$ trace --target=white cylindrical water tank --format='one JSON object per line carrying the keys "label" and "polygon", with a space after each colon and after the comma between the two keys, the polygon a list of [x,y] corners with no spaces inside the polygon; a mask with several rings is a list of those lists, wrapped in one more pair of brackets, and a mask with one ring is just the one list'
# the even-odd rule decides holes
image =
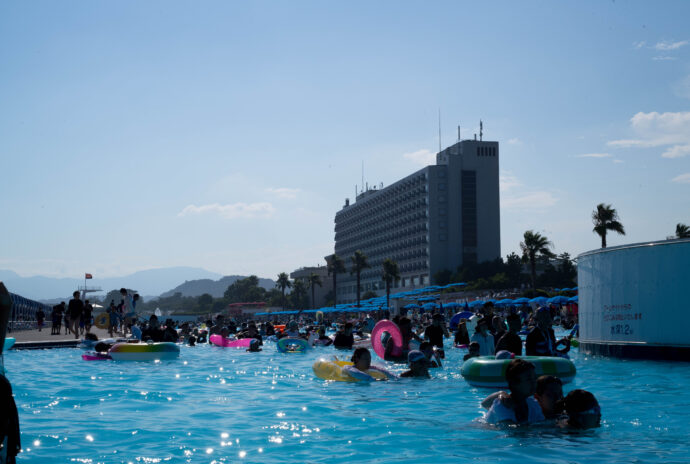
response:
{"label": "white cylindrical water tank", "polygon": [[621,357],[690,360],[690,239],[678,239],[621,246],[591,251],[578,256],[580,348],[583,352]]}

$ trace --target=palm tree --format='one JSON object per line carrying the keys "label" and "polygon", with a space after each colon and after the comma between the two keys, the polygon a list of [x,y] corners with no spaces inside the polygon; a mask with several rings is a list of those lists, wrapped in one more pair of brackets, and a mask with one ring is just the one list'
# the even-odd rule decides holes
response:
{"label": "palm tree", "polygon": [[280,289],[282,293],[282,307],[285,311],[285,292],[286,288],[292,287],[291,281],[290,283],[289,277],[285,272],[281,272],[278,276],[276,287]]}
{"label": "palm tree", "polygon": [[398,264],[390,258],[386,258],[383,262],[383,270],[382,277],[386,284],[386,305],[387,309],[390,308],[389,304],[390,292],[390,288],[392,283],[400,280],[400,276]]}
{"label": "palm tree", "polygon": [[607,244],[606,239],[606,235],[608,230],[614,231],[622,235],[625,235],[624,227],[619,221],[617,211],[612,206],[602,203],[597,205],[597,209],[592,213],[592,218],[594,225],[593,232],[594,232],[601,236],[602,248],[606,248]]}
{"label": "palm tree", "polygon": [[306,286],[303,280],[298,279],[293,282],[293,289],[291,293],[293,307],[300,310],[298,316],[304,308],[305,305],[304,300],[307,294]]}
{"label": "palm tree", "polygon": [[532,230],[529,230],[524,233],[524,241],[519,244],[523,254],[522,257],[523,262],[530,262],[531,268],[532,288],[536,291],[536,262],[539,257],[544,258],[550,258],[554,256],[550,249],[552,243],[544,236]]}
{"label": "palm tree", "polygon": [[679,222],[676,226],[676,234],[677,238],[690,238],[690,227],[684,224],[680,223]]}
{"label": "palm tree", "polygon": [[334,307],[337,303],[337,274],[346,272],[344,261],[336,253],[326,258],[327,264],[328,274],[332,275],[333,281]]}
{"label": "palm tree", "polygon": [[351,258],[352,266],[350,274],[356,274],[357,280],[357,307],[360,307],[360,295],[361,287],[360,283],[361,271],[366,268],[369,268],[370,266],[367,261],[367,257],[361,250],[357,250]]}
{"label": "palm tree", "polygon": [[322,282],[320,276],[313,272],[309,275],[307,283],[311,290],[311,294],[312,300],[311,299],[312,308],[316,309],[315,298],[315,287],[317,284],[320,288],[322,286]]}

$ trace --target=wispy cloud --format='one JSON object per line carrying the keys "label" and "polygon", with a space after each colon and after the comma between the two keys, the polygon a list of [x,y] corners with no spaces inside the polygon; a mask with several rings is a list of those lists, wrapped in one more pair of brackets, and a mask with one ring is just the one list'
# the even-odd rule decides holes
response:
{"label": "wispy cloud", "polygon": [[280,198],[289,199],[295,199],[301,190],[297,188],[267,188],[266,191]]}
{"label": "wispy cloud", "polygon": [[409,153],[403,154],[403,158],[407,160],[411,161],[416,164],[424,166],[435,164],[436,160],[436,154],[427,149],[424,149]]}
{"label": "wispy cloud", "polygon": [[671,180],[672,182],[681,183],[690,183],[690,173],[686,173],[680,175],[676,177]]}
{"label": "wispy cloud", "polygon": [[523,184],[514,176],[508,172],[502,172],[499,177],[500,192],[508,191],[517,187],[521,187]]}
{"label": "wispy cloud", "polygon": [[689,42],[687,39],[682,41],[678,41],[674,42],[668,41],[661,41],[654,45],[654,49],[661,51],[665,51],[676,50],[688,44]]}
{"label": "wispy cloud", "polygon": [[227,219],[256,218],[269,218],[275,213],[275,209],[272,204],[264,202],[248,203],[239,202],[237,203],[222,205],[217,203],[198,206],[192,204],[185,207],[178,215],[180,217],[191,215],[210,214],[215,214]]}
{"label": "wispy cloud", "polygon": [[518,138],[512,138],[508,140],[507,143],[513,145],[522,145],[523,142]]}
{"label": "wispy cloud", "polygon": [[654,56],[652,59],[652,60],[657,61],[673,61],[677,59],[676,57],[668,56]]}
{"label": "wispy cloud", "polygon": [[580,158],[608,158],[612,157],[612,155],[608,153],[587,153],[589,154],[585,154],[575,155],[575,157]]}
{"label": "wispy cloud", "polygon": [[615,159],[611,161],[614,163],[619,164],[624,163],[624,161],[620,159]]}
{"label": "wispy cloud", "polygon": [[638,41],[633,43],[633,47],[636,49],[640,49],[643,48],[646,44],[646,42],[644,41]]}
{"label": "wispy cloud", "polygon": [[551,192],[545,191],[536,191],[518,195],[513,195],[507,196],[501,199],[501,207],[510,210],[538,210],[547,208],[555,205],[558,200]]}
{"label": "wispy cloud", "polygon": [[668,147],[661,156],[665,158],[676,158],[690,155],[690,112],[668,112],[664,113],[652,112],[648,113],[638,112],[630,120],[632,130],[636,133],[638,138],[630,139],[612,140],[606,144],[612,147],[624,148],[637,147],[641,148],[650,147]]}

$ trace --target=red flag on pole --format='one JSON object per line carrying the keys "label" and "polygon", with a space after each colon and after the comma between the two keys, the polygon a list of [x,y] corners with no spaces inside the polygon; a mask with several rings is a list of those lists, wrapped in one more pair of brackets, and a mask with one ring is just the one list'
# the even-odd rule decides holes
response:
{"label": "red flag on pole", "polygon": [[87,273],[85,275],[85,279],[91,279],[93,278],[92,275],[93,274]]}

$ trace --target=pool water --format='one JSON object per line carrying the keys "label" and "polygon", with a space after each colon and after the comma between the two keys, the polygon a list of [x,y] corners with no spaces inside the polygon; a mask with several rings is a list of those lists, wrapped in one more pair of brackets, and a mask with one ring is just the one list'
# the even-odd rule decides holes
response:
{"label": "pool water", "polygon": [[[603,416],[601,428],[581,433],[568,433],[551,426],[495,429],[481,422],[480,400],[493,390],[470,387],[459,374],[464,350],[448,349],[444,369],[432,371],[432,380],[408,379],[370,384],[326,382],[316,378],[310,368],[317,357],[351,356],[329,347],[316,348],[304,354],[280,354],[270,342],[260,354],[211,346],[181,347],[180,360],[148,363],[84,362],[78,349],[9,352],[4,356],[7,375],[13,386],[20,417],[23,450],[17,461],[25,463],[89,463],[356,462],[509,462],[572,463],[689,462],[690,371],[688,363],[629,361],[587,357],[574,350],[572,357],[578,369],[576,380],[563,389],[584,388],[593,392],[600,401]],[[374,364],[384,364],[374,355]]]}

